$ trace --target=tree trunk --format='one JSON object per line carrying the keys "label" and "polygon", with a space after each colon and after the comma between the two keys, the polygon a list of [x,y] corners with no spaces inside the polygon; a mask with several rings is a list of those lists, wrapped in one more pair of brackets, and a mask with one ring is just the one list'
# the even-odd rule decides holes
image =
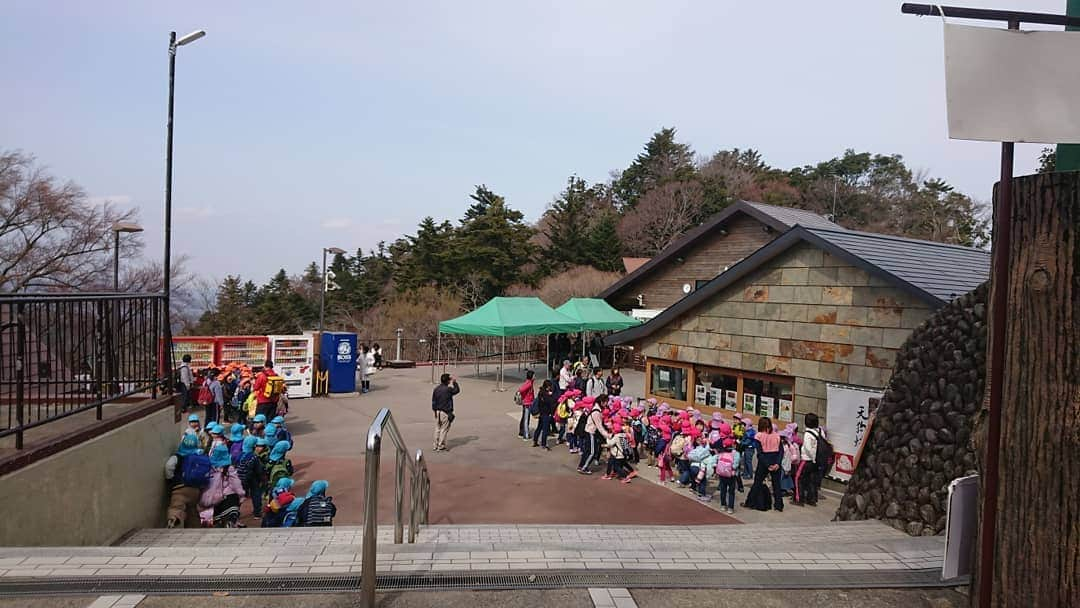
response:
{"label": "tree trunk", "polygon": [[992,284],[991,289],[1007,288],[1007,321],[1002,399],[1000,453],[992,601],[992,607],[1080,606],[1080,241],[1080,172],[1033,175],[1014,179],[1008,285]]}

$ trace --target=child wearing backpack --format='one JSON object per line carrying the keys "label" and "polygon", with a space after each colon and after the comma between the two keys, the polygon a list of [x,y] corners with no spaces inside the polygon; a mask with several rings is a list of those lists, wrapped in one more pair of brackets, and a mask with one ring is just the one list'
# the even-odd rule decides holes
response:
{"label": "child wearing backpack", "polygon": [[273,447],[268,458],[268,487],[272,488],[277,486],[278,481],[284,478],[291,477],[294,471],[291,461],[286,457],[286,453],[291,449],[291,443],[287,441],[279,441]]}
{"label": "child wearing backpack", "polygon": [[[262,461],[256,452],[257,444],[261,439],[249,434],[242,441],[241,455],[236,465],[237,475],[240,480],[245,493],[250,498],[252,505],[252,514],[256,516],[260,515],[262,510],[262,496],[265,490],[262,485],[264,474]],[[264,444],[265,451],[265,439]]]}
{"label": "child wearing backpack", "polygon": [[[209,471],[209,462],[207,458],[204,467],[202,461],[206,457],[202,455],[197,435],[193,432],[186,432],[181,439],[176,452],[165,463],[165,477],[169,488],[170,496],[166,517],[168,528],[192,527],[197,528],[200,524],[198,505],[201,487],[205,485],[206,477]],[[199,479],[199,469],[203,470],[201,483]]]}
{"label": "child wearing backpack", "polygon": [[716,452],[708,445],[706,437],[702,436],[698,440],[698,445],[690,452],[691,470],[693,478],[691,486],[697,498],[703,501],[711,500],[712,496],[707,492],[709,476],[715,471],[716,461]]}
{"label": "child wearing backpack", "polygon": [[244,496],[244,490],[235,468],[231,466],[232,462],[229,450],[225,445],[218,445],[212,451],[210,457],[211,470],[208,484],[201,494],[199,503],[201,508],[210,511],[210,518],[214,527],[225,528],[235,528],[239,519],[240,503]]}
{"label": "child wearing backpack", "polygon": [[624,483],[629,483],[638,474],[627,464],[627,456],[629,448],[629,440],[620,421],[614,421],[612,428],[612,432],[606,443],[609,450],[609,457],[607,463],[607,472],[601,479],[609,480],[617,477]]}
{"label": "child wearing backpack", "polygon": [[295,525],[303,527],[317,527],[332,526],[332,520],[336,515],[337,509],[331,497],[325,496],[328,488],[328,482],[324,480],[318,480],[313,482],[307,495],[302,499],[297,500],[288,506],[288,511],[296,513]]}
{"label": "child wearing backpack", "polygon": [[286,426],[285,415],[276,415],[271,421],[271,423],[277,426],[277,430],[275,438],[276,441],[286,441],[290,442],[290,445],[294,445],[293,438]]}
{"label": "child wearing backpack", "polygon": [[239,462],[242,452],[245,428],[244,424],[234,423],[230,426],[228,439],[230,454],[232,458],[233,465],[236,466]]}
{"label": "child wearing backpack", "polygon": [[734,514],[736,481],[739,477],[740,455],[735,449],[735,440],[731,437],[727,437],[722,440],[721,447],[717,454],[715,469],[718,480],[718,490],[720,505],[724,512],[728,514]]}
{"label": "child wearing backpack", "polygon": [[290,477],[282,477],[278,481],[269,492],[267,503],[262,515],[261,527],[281,527],[287,512],[287,508],[295,499],[295,495],[291,489],[294,483]]}

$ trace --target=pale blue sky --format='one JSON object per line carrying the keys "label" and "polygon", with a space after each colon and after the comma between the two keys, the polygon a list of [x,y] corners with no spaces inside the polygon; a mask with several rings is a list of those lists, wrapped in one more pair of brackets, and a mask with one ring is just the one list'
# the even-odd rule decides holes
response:
{"label": "pale blue sky", "polygon": [[[6,0],[0,9],[0,147],[31,151],[56,174],[79,183],[93,196],[140,208],[148,255],[160,259],[168,32],[206,29],[207,37],[179,50],[177,71],[174,254],[186,253],[213,279],[235,272],[261,282],[280,266],[297,273],[326,246],[366,249],[411,231],[422,216],[458,219],[475,184],[485,183],[534,221],[574,172],[594,182],[627,165],[654,131],[670,125],[701,154],[732,147],[759,149],[771,165],[785,168],[839,156],[844,149],[903,154],[910,166],[944,178],[972,196],[987,201],[998,172],[999,145],[946,139],[941,20],[900,15],[898,2],[879,0],[796,2],[726,1],[392,2],[185,2]],[[1019,145],[1016,174],[1032,173],[1040,145]],[[1023,10],[1062,12],[1066,0],[1028,0],[1010,3]],[[1007,8],[1001,0],[964,5]]]}

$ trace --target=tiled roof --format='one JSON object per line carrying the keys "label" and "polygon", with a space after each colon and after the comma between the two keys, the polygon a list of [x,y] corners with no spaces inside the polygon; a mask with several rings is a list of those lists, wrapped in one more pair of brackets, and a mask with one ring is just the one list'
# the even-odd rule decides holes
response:
{"label": "tiled roof", "polygon": [[865,262],[933,296],[942,302],[948,302],[972,290],[989,278],[991,256],[989,251],[959,246],[878,234],[845,230],[831,230],[810,228],[809,232],[856,256]]}
{"label": "tiled roof", "polygon": [[737,201],[707,220],[703,224],[688,231],[678,240],[601,292],[598,297],[606,299],[646,276],[667,260],[680,254],[694,245],[717,229],[722,228],[731,217],[737,214],[744,214],[779,232],[783,232],[796,225],[842,230],[842,228],[823,217],[808,211],[782,207],[747,201]]}
{"label": "tiled roof", "polygon": [[789,227],[799,225],[809,228],[833,229],[842,230],[842,227],[834,223],[825,217],[810,211],[787,207],[783,207],[748,201],[743,201],[748,205],[776,219]]}

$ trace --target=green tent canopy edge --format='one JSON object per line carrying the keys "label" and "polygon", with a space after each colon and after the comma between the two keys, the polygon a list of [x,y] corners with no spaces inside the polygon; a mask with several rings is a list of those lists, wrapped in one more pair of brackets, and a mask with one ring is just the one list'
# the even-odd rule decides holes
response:
{"label": "green tent canopy edge", "polygon": [[553,309],[536,297],[494,297],[482,306],[466,314],[453,319],[442,321],[438,324],[439,333],[466,335],[505,337],[577,332],[582,330],[582,323]]}

